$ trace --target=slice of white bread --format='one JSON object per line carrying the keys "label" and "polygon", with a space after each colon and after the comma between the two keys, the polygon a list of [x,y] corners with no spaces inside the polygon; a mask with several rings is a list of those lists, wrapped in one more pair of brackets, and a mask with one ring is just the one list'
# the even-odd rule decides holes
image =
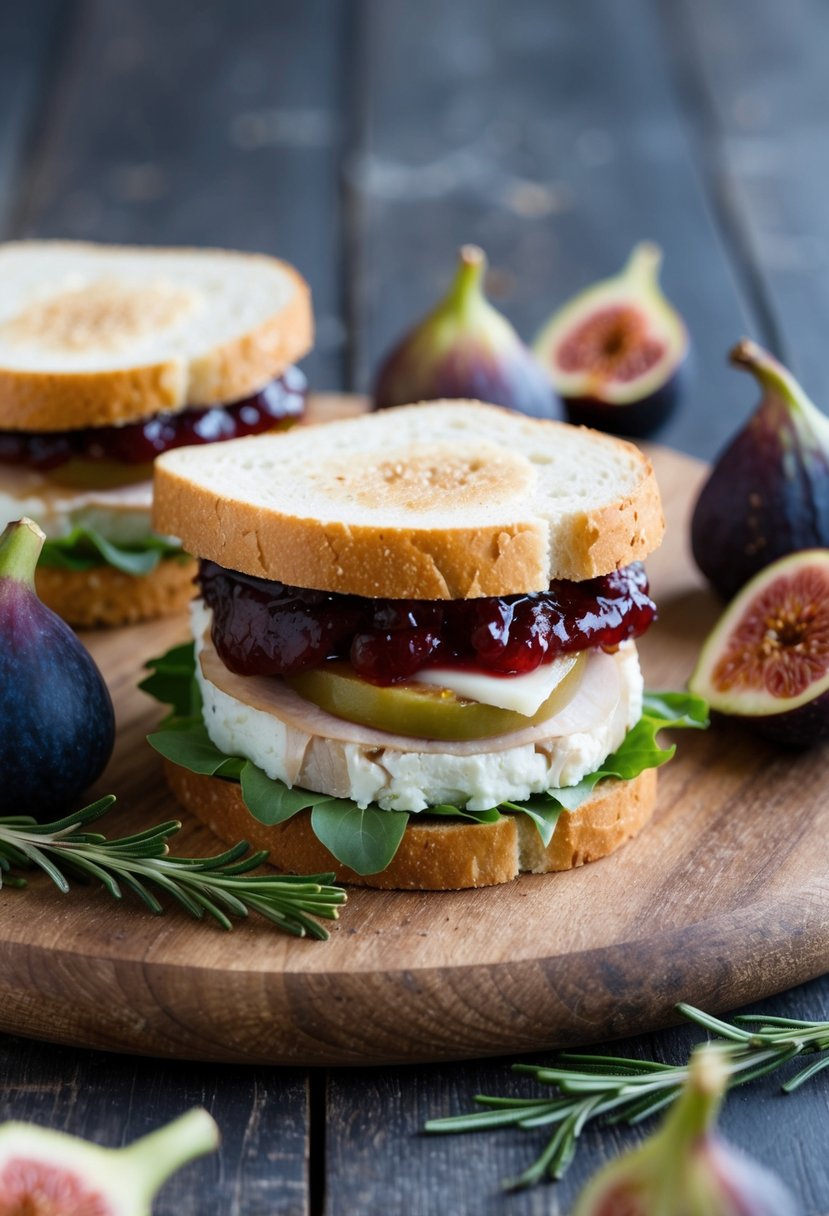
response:
{"label": "slice of white bread", "polygon": [[535,420],[479,402],[453,401],[406,406],[327,426],[168,452],[155,462],[154,528],[161,533],[179,537],[187,551],[248,574],[310,588],[389,598],[451,599],[524,593],[546,588],[554,577],[583,581],[644,557],[660,544],[665,525],[651,462],[633,445],[584,428]]}
{"label": "slice of white bread", "polygon": [[255,392],[310,350],[314,336],[309,286],[291,266],[270,256],[205,249],[134,248],[54,241],[33,241],[0,244],[0,429],[57,430],[122,423],[148,417],[157,412],[236,401]]}
{"label": "slice of white bread", "polygon": [[562,812],[550,844],[545,847],[531,821],[525,815],[506,815],[492,824],[411,816],[399,848],[389,867],[379,873],[362,877],[336,860],[313,833],[308,810],[279,825],[263,825],[246,810],[239,783],[193,773],[165,760],[165,775],[175,797],[227,844],[245,839],[256,849],[268,849],[270,865],[291,873],[334,872],[338,881],[383,889],[445,890],[487,886],[510,881],[523,871],[542,873],[567,870],[607,855],[636,835],[652,816],[656,799],[656,770],[649,769],[630,781],[607,780],[574,812]]}

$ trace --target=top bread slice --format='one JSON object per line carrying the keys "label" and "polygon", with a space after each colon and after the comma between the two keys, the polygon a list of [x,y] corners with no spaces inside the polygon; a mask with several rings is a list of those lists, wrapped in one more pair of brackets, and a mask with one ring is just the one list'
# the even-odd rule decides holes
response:
{"label": "top bread slice", "polygon": [[207,249],[133,248],[58,241],[35,241],[0,244],[0,429],[59,430],[133,422],[160,412],[236,401],[252,394],[306,353],[312,345],[313,327],[309,286],[289,264],[268,256]]}
{"label": "top bread slice", "polygon": [[632,444],[583,428],[532,419],[480,402],[452,401],[406,406],[332,424],[165,453],[155,463],[154,528],[180,538],[186,551],[247,574],[309,588],[373,597],[447,599],[516,594],[542,590],[555,578],[586,580],[642,558],[659,545],[665,526],[651,462]]}

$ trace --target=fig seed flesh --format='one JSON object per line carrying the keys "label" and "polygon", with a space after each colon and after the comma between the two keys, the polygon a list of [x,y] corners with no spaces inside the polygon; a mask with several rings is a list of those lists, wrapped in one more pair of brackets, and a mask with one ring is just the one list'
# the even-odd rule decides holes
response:
{"label": "fig seed flesh", "polygon": [[556,352],[557,363],[566,372],[588,372],[600,379],[612,379],[625,382],[646,374],[665,354],[665,343],[648,333],[647,318],[640,309],[627,305],[617,305],[601,309],[567,334]]}
{"label": "fig seed flesh", "polygon": [[0,1172],[0,1213],[16,1216],[88,1216],[112,1216],[112,1207],[97,1189],[90,1189],[78,1175],[65,1168],[58,1168],[36,1159],[21,1156],[9,1160]]}

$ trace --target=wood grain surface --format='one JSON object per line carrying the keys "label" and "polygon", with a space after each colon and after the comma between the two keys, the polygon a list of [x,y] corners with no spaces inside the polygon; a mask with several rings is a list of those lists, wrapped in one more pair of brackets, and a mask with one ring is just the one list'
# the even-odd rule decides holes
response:
{"label": "wood grain surface", "polygon": [[[562,875],[530,876],[497,888],[457,893],[353,892],[327,944],[282,937],[263,923],[242,923],[230,936],[173,911],[158,920],[137,906],[115,905],[95,889],[75,891],[68,899],[40,880],[36,892],[9,893],[0,933],[0,1028],[54,1041],[182,1058],[291,1064],[359,1064],[464,1058],[591,1041],[666,1023],[680,998],[718,1011],[781,989],[825,971],[829,955],[827,870],[829,810],[822,795],[825,752],[798,757],[770,750],[737,727],[718,723],[707,735],[682,734],[677,757],[662,773],[656,819],[641,837],[604,861]],[[183,619],[86,636],[111,685],[118,715],[119,743],[100,788],[117,792],[122,807],[109,830],[140,827],[176,813],[157,758],[143,740],[158,718],[158,707],[135,688],[144,660],[187,636]],[[661,619],[640,648],[650,687],[680,686],[687,678],[701,639],[718,608],[699,584],[684,550],[685,516],[705,467],[666,449],[654,449],[669,522],[669,539],[649,563]],[[202,826],[188,820],[179,851],[209,852],[216,843]],[[328,397],[315,404],[316,419],[359,407],[358,401]]]}

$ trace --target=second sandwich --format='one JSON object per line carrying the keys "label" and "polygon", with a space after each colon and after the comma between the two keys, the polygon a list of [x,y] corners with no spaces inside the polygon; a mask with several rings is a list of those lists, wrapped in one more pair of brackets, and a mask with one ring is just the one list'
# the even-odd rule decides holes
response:
{"label": "second sandwich", "polygon": [[150,529],[151,463],[159,453],[186,444],[210,444],[287,425],[304,410],[305,377],[292,364],[311,348],[312,318],[308,286],[294,268],[272,257],[215,250],[128,248],[71,242],[45,241],[0,244],[0,526],[25,514],[35,519],[48,536],[37,572],[38,594],[73,625],[119,625],[176,611],[187,603],[194,568],[175,541]]}

